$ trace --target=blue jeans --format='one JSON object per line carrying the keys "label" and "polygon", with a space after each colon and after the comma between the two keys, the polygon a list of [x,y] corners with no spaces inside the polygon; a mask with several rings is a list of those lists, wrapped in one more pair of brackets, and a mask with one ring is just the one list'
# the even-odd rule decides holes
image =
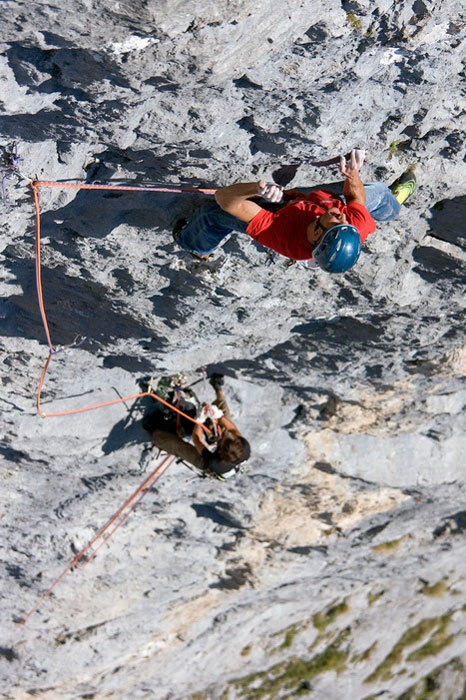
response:
{"label": "blue jeans", "polygon": [[[183,229],[177,242],[185,250],[201,255],[210,255],[226,236],[234,231],[246,233],[247,224],[221,209],[214,200],[209,200],[196,209]],[[366,207],[374,219],[378,221],[389,221],[395,219],[398,215],[401,207],[386,184],[376,182],[365,185],[366,199]],[[298,188],[305,193],[311,192],[314,188]],[[343,195],[339,196],[345,201]]]}
{"label": "blue jeans", "polygon": [[225,237],[234,231],[245,232],[248,224],[226,212],[217,204],[215,200],[208,200],[197,209],[193,213],[188,222],[182,229],[180,237],[177,242],[184,249],[200,255],[209,255],[222,241]]}
{"label": "blue jeans", "polygon": [[401,207],[400,203],[396,199],[389,188],[385,183],[373,182],[364,186],[366,197],[366,202],[365,206],[373,218],[377,221],[390,221],[396,219],[399,214]]}

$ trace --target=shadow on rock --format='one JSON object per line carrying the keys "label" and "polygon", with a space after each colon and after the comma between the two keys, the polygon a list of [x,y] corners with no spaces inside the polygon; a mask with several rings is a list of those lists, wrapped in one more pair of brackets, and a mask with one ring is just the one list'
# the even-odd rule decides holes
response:
{"label": "shadow on rock", "polygon": [[169,281],[168,285],[160,289],[157,294],[150,298],[153,303],[153,311],[154,315],[165,320],[169,327],[175,327],[186,319],[192,312],[192,301],[197,299],[200,307],[209,294],[210,284],[193,275],[187,270],[175,270],[165,267],[159,271],[160,277],[166,277]]}
{"label": "shadow on rock", "polygon": [[236,529],[248,529],[240,521],[231,514],[232,506],[229,502],[216,501],[202,504],[194,504],[191,506],[196,513],[197,517],[201,517],[210,519],[215,523],[221,526]]}
{"label": "shadow on rock", "polygon": [[[94,341],[105,342],[111,338],[132,339],[152,337],[152,333],[146,327],[124,312],[124,303],[109,297],[106,287],[94,281],[69,276],[63,268],[57,267],[52,270],[45,268],[42,272],[42,278],[45,303],[52,340],[65,345],[74,343],[77,336],[90,338]],[[20,267],[17,260],[7,264],[17,276],[17,282],[23,286],[24,293],[20,295],[12,295],[6,302],[6,323],[4,321],[2,335],[9,337],[21,337],[41,340],[44,336],[34,283],[34,266],[32,261],[24,261]],[[158,336],[156,342],[159,348],[165,346],[165,338]]]}
{"label": "shadow on rock", "polygon": [[102,105],[94,99],[100,83],[104,81],[121,88],[129,88],[130,84],[114,61],[106,54],[98,54],[94,51],[68,46],[46,49],[13,42],[6,53],[9,65],[13,72],[18,85],[27,89],[30,94],[50,95],[54,100],[50,109],[44,108],[34,114],[0,115],[0,130],[4,137],[32,141],[41,141],[48,138],[55,140],[60,139],[76,140],[86,120],[96,123],[107,120],[115,120],[118,114],[123,114],[125,106],[121,101],[113,100]]}
{"label": "shadow on rock", "polygon": [[[142,192],[80,190],[72,202],[57,210],[45,212],[41,215],[42,230],[44,235],[51,235],[52,242],[69,240],[69,234],[74,234],[84,238],[92,238],[101,239],[107,237],[117,226],[126,225],[151,230],[169,230],[175,217],[179,195],[140,191]],[[136,183],[117,183],[112,180],[112,184],[127,184],[140,186]],[[154,246],[158,245],[154,234],[154,239]]]}
{"label": "shadow on rock", "polygon": [[[139,413],[141,401],[133,402],[133,403],[126,416],[115,424],[112,428],[102,446],[103,453],[107,455],[129,445],[140,444],[148,440],[148,435],[142,426]],[[135,416],[135,412],[138,408],[138,412]]]}
{"label": "shadow on rock", "polygon": [[[377,317],[376,320],[377,325],[368,322],[364,322],[352,317],[346,316],[344,317],[339,317],[328,320],[315,320],[295,326],[292,331],[299,334],[313,337],[320,342],[325,342],[345,346],[349,344],[357,344],[359,345],[377,341],[383,335],[384,331],[383,323],[384,319]],[[385,321],[389,321],[388,316]]]}
{"label": "shadow on rock", "polygon": [[[104,238],[117,227],[123,225],[133,226],[141,229],[171,231],[176,220],[188,216],[201,204],[205,197],[198,193],[158,192],[145,191],[143,187],[214,187],[210,184],[188,183],[182,185],[170,183],[172,169],[179,171],[179,153],[156,156],[153,151],[110,150],[98,155],[95,163],[87,168],[86,184],[95,184],[140,187],[140,192],[117,190],[78,190],[75,198],[65,206],[42,214],[41,220],[44,233],[51,235],[52,240],[69,240],[69,236],[62,237],[61,232],[72,233],[87,238]],[[114,177],[120,166],[127,171],[135,174],[135,179],[120,180]],[[154,247],[158,243],[154,237]]]}
{"label": "shadow on rock", "polygon": [[431,209],[430,234],[436,238],[460,247],[464,250],[466,249],[466,233],[464,223],[466,216],[466,195],[449,200],[440,201]]}
{"label": "shadow on rock", "polygon": [[228,590],[238,590],[247,585],[253,586],[254,580],[253,570],[249,562],[235,567],[230,567],[225,570],[225,576],[221,577],[217,582],[209,585],[209,588],[213,589]]}
{"label": "shadow on rock", "polygon": [[428,246],[423,246],[416,248],[413,252],[413,259],[417,264],[413,270],[429,283],[433,283],[442,280],[448,280],[451,284],[457,283],[464,284],[464,264],[458,259],[434,247]]}

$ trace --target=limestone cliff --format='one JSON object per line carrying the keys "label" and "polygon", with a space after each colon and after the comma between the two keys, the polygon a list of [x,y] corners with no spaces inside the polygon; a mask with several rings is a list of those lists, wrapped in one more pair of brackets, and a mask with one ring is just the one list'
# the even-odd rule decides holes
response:
{"label": "limestone cliff", "polygon": [[[465,261],[465,10],[457,0],[374,1],[168,0],[27,2],[3,0],[0,21],[0,145],[3,155],[0,247],[2,264],[1,403],[2,632],[0,694],[10,700],[95,698],[220,700],[307,697],[325,700],[384,698],[457,700],[466,694],[465,399],[464,265]],[[200,203],[198,194],[41,189],[42,275],[45,309],[54,346],[82,343],[53,356],[43,391],[43,411],[57,411],[139,393],[139,380],[181,371],[193,382],[200,366],[223,371],[235,420],[253,445],[247,472],[224,484],[196,478],[181,465],[173,465],[89,566],[69,573],[24,627],[17,624],[74,556],[151,471],[155,460],[140,422],[145,402],[127,402],[72,416],[39,419],[35,406],[37,387],[48,350],[36,296],[33,201],[27,178],[121,184],[209,187],[281,175],[293,188],[338,182],[338,168],[310,165],[357,147],[368,149],[363,178],[390,182],[412,165],[420,185],[396,221],[379,225],[352,272],[336,277],[292,263],[258,246],[244,234],[232,235],[211,261],[198,263],[173,245],[171,226]],[[20,174],[11,172],[11,144],[17,142]],[[199,384],[199,395],[213,399],[209,385]]]}

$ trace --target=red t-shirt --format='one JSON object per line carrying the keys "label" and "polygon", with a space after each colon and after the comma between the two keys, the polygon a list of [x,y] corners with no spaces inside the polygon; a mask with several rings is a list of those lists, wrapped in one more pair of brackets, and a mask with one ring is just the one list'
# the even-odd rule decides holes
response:
{"label": "red t-shirt", "polygon": [[306,195],[296,192],[297,198],[282,208],[273,213],[264,209],[255,216],[247,226],[246,233],[259,243],[285,256],[295,260],[308,259],[312,258],[312,248],[307,238],[306,232],[309,224],[317,219],[331,207],[337,207],[339,211],[345,214],[347,222],[358,229],[362,243],[372,233],[376,230],[376,223],[364,206],[357,203],[344,204],[338,196],[320,190],[316,190]]}

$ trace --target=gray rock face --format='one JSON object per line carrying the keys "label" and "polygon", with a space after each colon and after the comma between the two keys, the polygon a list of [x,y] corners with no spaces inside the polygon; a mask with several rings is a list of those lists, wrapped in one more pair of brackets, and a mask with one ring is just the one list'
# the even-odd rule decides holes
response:
{"label": "gray rock face", "polygon": [[[32,3],[2,2],[0,142],[6,199],[0,202],[2,415],[1,461],[2,573],[2,698],[28,698],[264,698],[461,698],[466,691],[466,554],[464,380],[466,362],[464,322],[465,216],[465,12],[462,2],[289,2],[201,1]],[[389,182],[414,165],[419,186],[396,222],[382,224],[368,240],[356,269],[340,277],[306,269],[260,247],[243,234],[232,235],[211,261],[199,264],[173,245],[171,227],[201,202],[200,194],[40,189],[43,300],[53,346],[66,349],[52,357],[42,392],[42,411],[52,413],[139,394],[139,380],[181,371],[193,382],[201,366],[226,372],[226,392],[237,423],[253,446],[247,472],[224,484],[197,478],[180,465],[173,465],[90,564],[69,573],[24,625],[17,624],[79,552],[145,479],[157,463],[141,424],[145,401],[128,400],[89,412],[39,419],[35,406],[37,387],[48,352],[36,295],[33,203],[28,179],[98,183],[207,187],[280,176],[292,187],[336,183],[339,169],[311,165],[357,147],[368,149],[363,178]],[[11,143],[18,142],[20,175],[9,170]],[[197,394],[211,401],[212,388],[201,382]]]}

